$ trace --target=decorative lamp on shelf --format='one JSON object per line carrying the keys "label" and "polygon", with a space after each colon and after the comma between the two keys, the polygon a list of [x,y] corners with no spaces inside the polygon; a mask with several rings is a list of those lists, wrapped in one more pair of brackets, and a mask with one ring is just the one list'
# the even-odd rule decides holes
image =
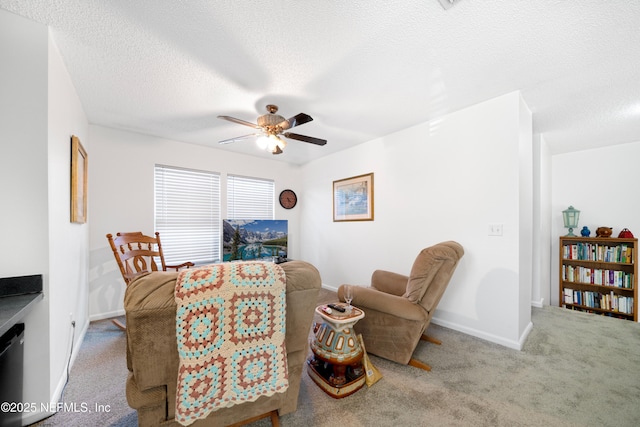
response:
{"label": "decorative lamp on shelf", "polygon": [[572,237],[576,237],[573,233],[573,229],[577,227],[580,213],[580,211],[575,209],[573,206],[569,206],[569,208],[563,211],[563,215],[564,227],[569,229],[569,233],[565,236]]}

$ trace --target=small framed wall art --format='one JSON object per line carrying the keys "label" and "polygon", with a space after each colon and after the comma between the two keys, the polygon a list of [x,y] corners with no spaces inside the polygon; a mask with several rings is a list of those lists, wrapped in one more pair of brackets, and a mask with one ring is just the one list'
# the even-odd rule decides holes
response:
{"label": "small framed wall art", "polygon": [[71,138],[71,223],[86,223],[87,219],[87,181],[88,157],[86,152],[77,136],[73,135]]}
{"label": "small framed wall art", "polygon": [[369,173],[344,179],[333,181],[333,221],[370,221],[374,220],[374,186],[373,173]]}

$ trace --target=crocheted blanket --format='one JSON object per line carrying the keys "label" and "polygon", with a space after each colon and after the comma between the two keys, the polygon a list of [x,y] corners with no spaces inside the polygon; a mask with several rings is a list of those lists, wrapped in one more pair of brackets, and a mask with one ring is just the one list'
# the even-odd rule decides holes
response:
{"label": "crocheted blanket", "polygon": [[258,262],[237,263],[233,262],[181,270],[176,281],[175,298],[177,304],[176,327],[179,362],[175,420],[186,426],[217,410],[285,391],[288,387],[288,376],[285,344],[286,312],[286,282],[284,270],[274,263]]}

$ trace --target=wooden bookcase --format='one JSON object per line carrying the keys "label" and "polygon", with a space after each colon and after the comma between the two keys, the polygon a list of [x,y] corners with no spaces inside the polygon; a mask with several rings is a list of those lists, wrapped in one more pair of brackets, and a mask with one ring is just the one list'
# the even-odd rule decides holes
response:
{"label": "wooden bookcase", "polygon": [[625,238],[571,237],[560,237],[559,252],[559,305],[571,309],[590,312],[629,320],[638,321],[638,311],[637,260],[638,240]]}

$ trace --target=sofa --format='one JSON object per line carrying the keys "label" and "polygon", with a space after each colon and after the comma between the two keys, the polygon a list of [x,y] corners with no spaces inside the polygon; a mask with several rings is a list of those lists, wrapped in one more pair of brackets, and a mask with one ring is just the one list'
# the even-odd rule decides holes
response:
{"label": "sofa", "polygon": [[[178,422],[174,420],[179,359],[176,338],[176,305],[174,295],[178,272],[151,272],[138,277],[128,285],[125,293],[124,304],[126,319],[127,356],[128,377],[126,385],[126,394],[129,405],[137,410],[139,426],[180,426]],[[254,401],[240,404],[213,412],[205,419],[196,421],[192,426],[227,426],[277,410],[280,416],[296,410],[301,379],[308,353],[308,338],[321,284],[319,272],[313,265],[303,261],[290,261],[280,264],[286,275],[286,329],[285,342],[287,354],[289,385],[287,391],[267,397],[263,396]]]}

